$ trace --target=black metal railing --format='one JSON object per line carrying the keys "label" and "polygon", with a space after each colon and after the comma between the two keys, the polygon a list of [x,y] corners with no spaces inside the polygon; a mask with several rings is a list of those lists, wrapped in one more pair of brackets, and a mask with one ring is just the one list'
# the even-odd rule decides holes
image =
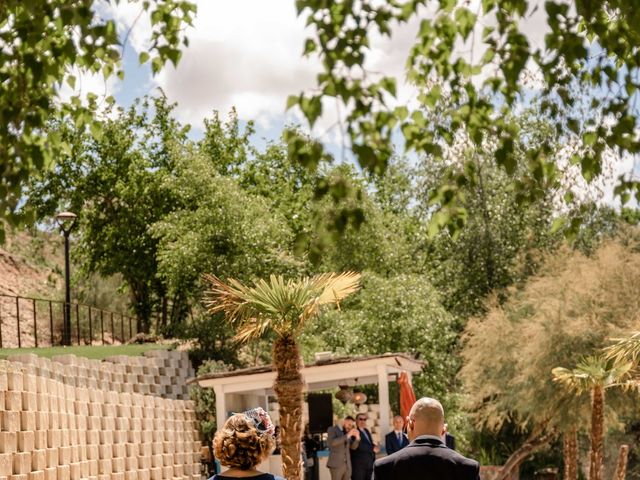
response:
{"label": "black metal railing", "polygon": [[[0,348],[42,347],[60,345],[64,337],[64,301],[0,294]],[[78,303],[70,303],[71,318],[68,323],[71,327],[71,344],[83,345],[124,343],[137,334],[137,319],[131,316]]]}

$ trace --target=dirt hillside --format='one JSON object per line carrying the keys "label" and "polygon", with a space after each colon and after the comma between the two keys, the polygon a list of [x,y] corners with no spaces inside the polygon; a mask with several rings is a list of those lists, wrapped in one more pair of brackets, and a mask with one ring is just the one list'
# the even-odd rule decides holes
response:
{"label": "dirt hillside", "polygon": [[[59,236],[43,232],[32,234],[22,232],[9,234],[4,245],[0,245],[0,333],[2,348],[18,347],[17,314],[18,307],[20,318],[20,338],[23,346],[32,346],[34,342],[34,323],[33,300],[20,299],[16,307],[16,296],[44,299],[62,300],[63,282],[63,243]],[[49,331],[48,302],[36,302],[37,316],[38,320],[37,325],[40,341],[44,342]]]}

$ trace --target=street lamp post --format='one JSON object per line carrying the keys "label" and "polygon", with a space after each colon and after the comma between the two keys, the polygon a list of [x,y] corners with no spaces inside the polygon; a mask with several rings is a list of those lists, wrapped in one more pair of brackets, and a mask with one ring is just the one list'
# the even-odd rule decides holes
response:
{"label": "street lamp post", "polygon": [[70,346],[71,344],[71,306],[70,283],[70,275],[69,236],[71,231],[75,224],[77,216],[73,213],[69,212],[61,212],[55,216],[56,220],[62,231],[65,239],[65,301],[64,312],[63,333],[62,344]]}

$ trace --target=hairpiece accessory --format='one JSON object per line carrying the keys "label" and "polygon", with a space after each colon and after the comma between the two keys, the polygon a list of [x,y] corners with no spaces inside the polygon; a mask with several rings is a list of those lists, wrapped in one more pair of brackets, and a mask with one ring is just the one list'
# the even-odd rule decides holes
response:
{"label": "hairpiece accessory", "polygon": [[260,407],[257,407],[243,412],[246,418],[252,420],[256,429],[261,433],[265,433],[270,435],[274,435],[275,431],[275,427],[266,411]]}

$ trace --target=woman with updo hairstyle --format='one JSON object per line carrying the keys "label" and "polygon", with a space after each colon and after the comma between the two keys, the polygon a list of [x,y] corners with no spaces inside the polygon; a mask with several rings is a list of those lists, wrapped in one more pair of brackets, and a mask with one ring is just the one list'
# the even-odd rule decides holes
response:
{"label": "woman with updo hairstyle", "polygon": [[214,439],[214,453],[220,464],[229,468],[220,474],[214,475],[211,480],[223,480],[229,478],[245,478],[250,477],[256,480],[284,480],[271,474],[258,471],[256,467],[272,453],[275,447],[275,441],[274,436],[275,428],[268,414],[261,408],[255,408],[245,412],[232,415],[220,430],[216,432]]}

